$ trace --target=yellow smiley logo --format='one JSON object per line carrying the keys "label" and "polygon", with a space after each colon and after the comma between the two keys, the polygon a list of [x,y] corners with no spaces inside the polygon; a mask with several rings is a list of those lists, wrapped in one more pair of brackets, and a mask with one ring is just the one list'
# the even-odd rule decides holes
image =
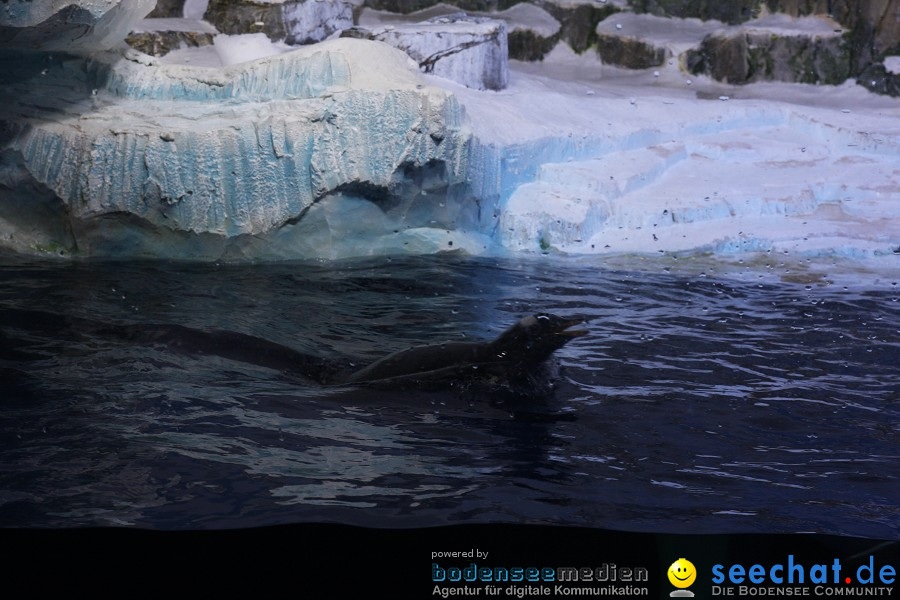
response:
{"label": "yellow smiley logo", "polygon": [[696,570],[693,564],[689,561],[683,558],[678,558],[669,568],[667,574],[672,585],[678,588],[687,588],[696,580]]}

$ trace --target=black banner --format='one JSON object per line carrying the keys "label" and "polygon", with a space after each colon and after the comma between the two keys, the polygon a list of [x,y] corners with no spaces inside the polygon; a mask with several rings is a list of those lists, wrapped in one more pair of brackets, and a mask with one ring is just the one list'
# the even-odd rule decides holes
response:
{"label": "black banner", "polygon": [[[96,588],[97,582],[119,579],[169,585],[177,591],[227,589],[239,582],[268,597],[267,591],[294,589],[298,597],[363,598],[386,596],[394,598],[704,598],[796,596],[814,598],[854,596],[895,597],[897,571],[900,566],[900,542],[813,534],[758,534],[686,535],[623,532],[585,528],[517,525],[470,525],[398,530],[369,529],[327,524],[314,524],[253,529],[198,532],[168,532],[131,529],[0,530],[3,547],[14,552],[6,568],[11,580],[26,576],[32,592],[64,582],[68,591]],[[36,565],[54,576],[34,579],[26,573]]]}

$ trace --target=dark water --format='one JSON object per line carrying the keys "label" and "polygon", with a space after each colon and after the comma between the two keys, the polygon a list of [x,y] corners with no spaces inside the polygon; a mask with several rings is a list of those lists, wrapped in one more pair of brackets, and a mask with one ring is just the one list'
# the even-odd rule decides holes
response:
{"label": "dark water", "polygon": [[[549,258],[498,261],[444,256],[321,265],[295,264],[228,266],[151,263],[7,264],[0,271],[0,526],[132,525],[166,529],[243,527],[287,523],[336,522],[381,528],[484,522],[548,523],[655,532],[818,532],[900,539],[900,342],[900,290],[889,282],[862,286],[816,285],[657,268],[637,270]],[[186,352],[111,336],[104,327],[167,324],[242,332],[326,357],[363,364],[391,351],[430,341],[492,338],[522,315],[539,311],[586,318],[589,332],[562,350],[557,392],[540,407],[549,418],[522,418],[506,406],[454,392],[340,390],[303,383],[289,373],[224,358],[213,352]]]}

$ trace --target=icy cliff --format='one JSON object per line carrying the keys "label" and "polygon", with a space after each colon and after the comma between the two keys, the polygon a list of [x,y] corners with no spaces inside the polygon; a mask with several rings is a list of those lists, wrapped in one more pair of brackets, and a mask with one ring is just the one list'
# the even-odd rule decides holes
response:
{"label": "icy cliff", "polygon": [[[410,228],[420,219],[436,221],[435,210],[413,209],[394,193],[428,185],[447,188],[465,179],[466,142],[459,105],[450,93],[424,85],[406,55],[383,44],[354,40],[336,40],[268,58],[221,69],[166,65],[134,51],[96,55],[91,59],[37,56],[34,64],[23,63],[20,56],[7,56],[4,67],[14,80],[3,86],[2,119],[9,140],[3,153],[10,193],[22,189],[26,173],[31,187],[59,200],[72,224],[74,243],[48,237],[41,245],[87,253],[216,255],[234,238],[296,226],[315,205],[345,194],[365,198],[385,212],[407,210]],[[206,236],[189,249],[163,238],[190,233]],[[15,230],[8,232],[3,245],[21,247]],[[46,200],[40,210],[56,201]]]}
{"label": "icy cliff", "polygon": [[786,252],[799,256],[894,257],[900,250],[900,105],[896,100],[872,98],[856,86],[827,87],[762,84],[730,88],[708,80],[690,81],[675,66],[637,73],[599,67],[591,81],[588,58],[555,53],[541,66],[519,65],[520,75],[505,95],[486,103],[467,90],[457,90],[475,132],[495,144],[479,146],[492,159],[472,162],[471,180],[489,183],[479,191],[483,207],[496,197],[494,237],[506,248],[517,251],[592,254],[641,254]]}
{"label": "icy cliff", "polygon": [[[26,253],[219,259],[338,258],[384,253],[460,251],[476,254],[516,252],[662,256],[785,252],[801,256],[844,256],[891,261],[900,253],[900,100],[868,94],[862,87],[760,83],[734,86],[686,71],[681,60],[724,27],[721,23],[681,20],[678,27],[652,16],[617,13],[593,29],[607,50],[576,55],[563,40],[574,35],[562,11],[558,19],[531,5],[494,13],[495,19],[434,14],[422,24],[424,14],[449,10],[442,5],[403,18],[363,11],[370,22],[350,34],[387,42],[343,38],[295,49],[260,32],[229,37],[203,21],[135,25],[135,35],[162,31],[190,36],[146,36],[139,43],[168,45],[162,59],[132,50],[93,50],[88,56],[18,49],[0,51],[0,247]],[[526,55],[545,57],[539,64],[506,59],[505,30],[527,32]],[[822,23],[780,18],[742,26],[738,41],[754,26],[771,39],[771,28]],[[634,70],[609,65],[626,39],[632,44],[623,55],[648,58]],[[97,19],[141,2],[104,5]],[[839,39],[831,29],[819,31],[824,39]],[[35,23],[55,22],[50,10]],[[895,61],[885,59],[881,69],[896,69]]]}

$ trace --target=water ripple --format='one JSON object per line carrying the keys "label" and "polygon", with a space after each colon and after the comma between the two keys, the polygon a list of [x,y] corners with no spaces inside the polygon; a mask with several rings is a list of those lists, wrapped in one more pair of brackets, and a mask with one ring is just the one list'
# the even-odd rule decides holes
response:
{"label": "water ripple", "polygon": [[[792,285],[742,267],[730,275],[643,261],[638,265],[584,261],[470,259],[448,256],[331,264],[219,265],[108,263],[0,265],[0,526],[135,525],[160,528],[237,527],[290,522],[335,521],[374,526],[415,526],[462,522],[543,522],[655,531],[816,531],[882,537],[897,530],[898,436],[900,432],[900,306],[896,286]],[[574,418],[523,419],[492,403],[447,392],[366,392],[314,386],[287,373],[206,353],[176,354],[169,348],[110,337],[104,329],[165,323],[238,332],[358,365],[399,349],[437,339],[475,340],[493,337],[521,315],[541,311],[582,318],[589,333],[560,351],[563,370],[554,395],[541,410]]]}

